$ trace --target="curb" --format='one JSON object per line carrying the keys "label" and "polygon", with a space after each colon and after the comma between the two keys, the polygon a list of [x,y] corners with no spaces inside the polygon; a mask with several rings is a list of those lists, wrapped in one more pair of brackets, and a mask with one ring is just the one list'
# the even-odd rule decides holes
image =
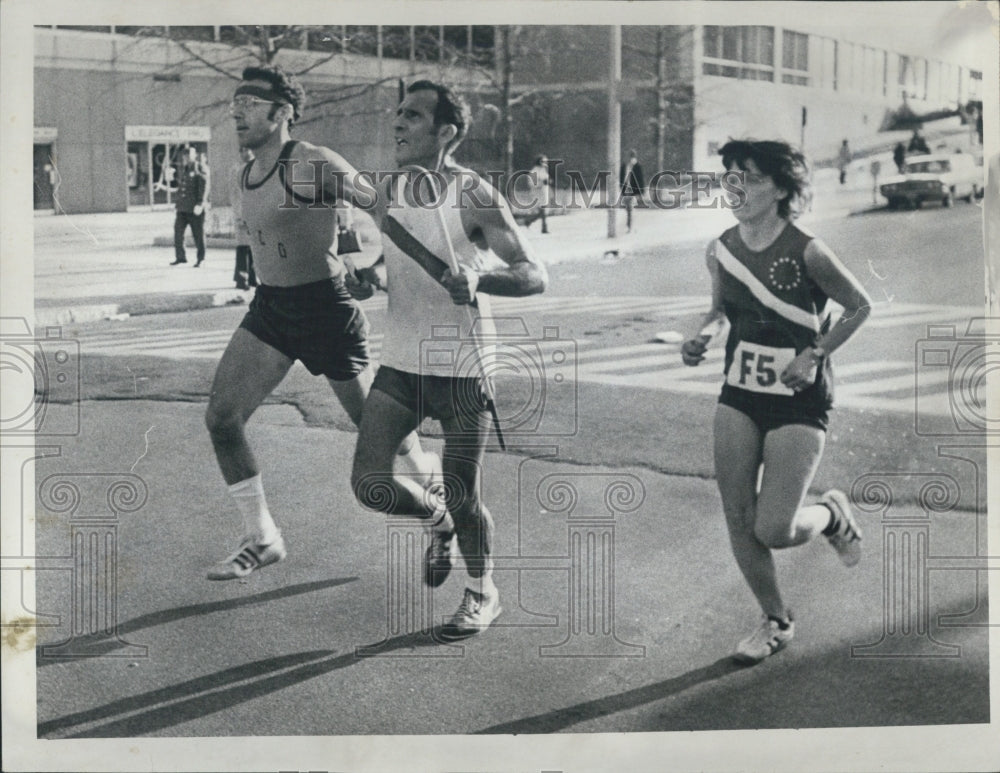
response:
{"label": "curb", "polygon": [[[237,245],[235,237],[224,237],[210,236],[206,235],[205,240],[205,244],[206,248],[221,249],[235,249]],[[174,241],[172,236],[156,236],[153,241],[153,246],[158,247],[168,247],[173,248]],[[196,246],[190,236],[185,239],[185,248],[192,249]]]}
{"label": "curb", "polygon": [[35,327],[57,326],[106,320],[118,321],[134,316],[194,311],[233,305],[246,305],[251,297],[248,292],[233,289],[208,292],[185,294],[170,294],[162,293],[135,297],[116,304],[84,303],[35,308]]}

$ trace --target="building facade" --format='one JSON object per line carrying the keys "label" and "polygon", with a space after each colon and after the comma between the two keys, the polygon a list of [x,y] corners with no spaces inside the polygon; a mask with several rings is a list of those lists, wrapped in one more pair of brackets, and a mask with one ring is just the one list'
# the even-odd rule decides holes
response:
{"label": "building facade", "polygon": [[[239,158],[227,106],[241,67],[269,58],[300,76],[311,98],[294,136],[334,148],[358,168],[391,168],[391,119],[401,83],[423,76],[451,81],[470,97],[476,123],[458,158],[478,170],[502,169],[504,93],[508,96],[514,131],[512,154],[515,168],[528,168],[540,153],[560,162],[556,176],[563,185],[570,170],[590,180],[607,167],[607,114],[611,38],[607,26],[503,26],[267,28],[254,40],[240,27],[39,27],[35,29],[35,210],[74,213],[171,208],[179,149],[190,144],[204,155],[213,172],[212,203],[228,204],[228,176]],[[956,109],[983,96],[982,73],[954,63],[829,37],[805,27],[689,25],[664,27],[627,26],[622,30],[621,149],[636,149],[648,174],[659,169],[713,171],[718,167],[717,148],[732,136],[778,136],[800,145],[815,159],[832,158],[842,140],[875,135],[902,108],[918,115]],[[267,49],[276,39],[286,44],[276,53]]]}

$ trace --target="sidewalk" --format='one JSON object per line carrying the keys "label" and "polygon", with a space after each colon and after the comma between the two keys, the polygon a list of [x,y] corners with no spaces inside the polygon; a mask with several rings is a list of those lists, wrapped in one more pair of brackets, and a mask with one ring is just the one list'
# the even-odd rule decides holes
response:
{"label": "sidewalk", "polygon": [[[193,268],[193,246],[189,251],[190,264],[173,266],[172,232],[174,216],[172,211],[34,217],[34,293],[36,326],[52,326],[137,315],[194,310],[248,302],[252,293],[237,290],[233,278],[235,242],[227,239],[209,239],[206,261],[200,268]],[[624,234],[625,212],[618,211],[616,238],[608,238],[608,210],[584,209],[549,218],[549,234],[541,235],[537,224],[524,231],[541,259],[549,266],[568,262],[619,261],[631,255],[654,252],[665,243],[703,242],[733,223],[729,211],[720,207],[672,209],[637,209],[635,232]],[[839,185],[837,169],[821,167],[814,172],[813,209],[802,217],[802,223],[839,217],[885,205],[874,194],[870,163],[879,158],[884,178],[893,172],[891,151],[859,158],[851,164],[845,185]],[[378,234],[365,218],[359,218],[364,254],[355,261],[364,266],[378,256]],[[942,142],[951,142],[964,127],[949,127],[947,131],[927,133],[933,149]]]}

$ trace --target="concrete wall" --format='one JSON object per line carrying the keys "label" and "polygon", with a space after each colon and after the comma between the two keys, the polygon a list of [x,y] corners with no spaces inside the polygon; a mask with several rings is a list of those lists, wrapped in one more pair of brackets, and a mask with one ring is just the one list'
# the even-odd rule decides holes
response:
{"label": "concrete wall", "polygon": [[[239,157],[228,106],[239,72],[254,58],[234,59],[232,47],[212,43],[188,44],[204,57],[225,60],[229,77],[197,63],[175,43],[162,39],[43,29],[36,29],[34,125],[58,129],[53,151],[62,180],[59,192],[59,211],[70,213],[126,211],[128,203],[125,126],[196,126],[209,128],[208,159],[213,171],[212,204],[218,206],[229,205],[229,174]],[[398,98],[397,78],[439,77],[473,85],[476,74],[430,64],[421,64],[359,56],[341,54],[301,78],[309,99],[300,123],[293,130],[293,137],[333,148],[358,168],[392,168],[391,121]],[[313,52],[281,52],[275,62],[292,71],[301,70],[323,57]],[[162,80],[164,73],[177,75],[176,80]],[[348,99],[335,98],[346,93],[358,94]],[[325,97],[335,101],[318,104]]]}

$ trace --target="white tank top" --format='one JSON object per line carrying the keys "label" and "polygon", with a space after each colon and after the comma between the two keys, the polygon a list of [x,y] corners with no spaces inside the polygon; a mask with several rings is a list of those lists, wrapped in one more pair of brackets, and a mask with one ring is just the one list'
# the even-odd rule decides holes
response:
{"label": "white tank top", "polygon": [[[423,375],[473,377],[481,375],[481,365],[490,374],[496,333],[491,314],[489,296],[479,292],[476,307],[455,305],[448,292],[415,261],[384,234],[382,240],[386,265],[388,289],[388,318],[380,363],[401,371]],[[450,268],[451,262],[439,215],[435,209],[408,205],[401,194],[403,180],[399,177],[394,206],[387,212],[412,236]],[[479,248],[468,237],[462,224],[461,211],[456,205],[458,193],[457,180],[451,178],[447,190],[447,203],[441,207],[458,264],[481,273],[499,260],[494,253]]]}

